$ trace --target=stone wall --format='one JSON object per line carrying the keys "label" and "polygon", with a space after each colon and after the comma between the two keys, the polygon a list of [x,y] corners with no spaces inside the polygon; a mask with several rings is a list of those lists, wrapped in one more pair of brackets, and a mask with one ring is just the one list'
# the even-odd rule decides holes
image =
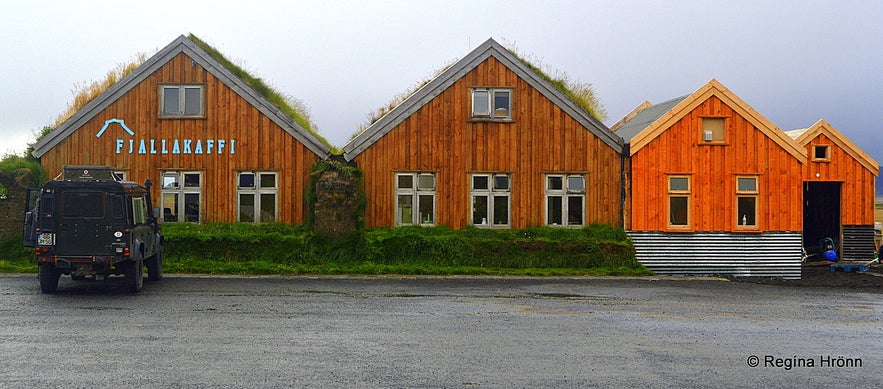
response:
{"label": "stone wall", "polygon": [[342,238],[355,231],[359,228],[359,194],[358,181],[355,177],[346,175],[337,170],[330,169],[321,172],[316,180],[315,186],[316,192],[316,201],[314,207],[314,214],[312,219],[314,231],[318,234],[331,238]]}
{"label": "stone wall", "polygon": [[4,241],[21,236],[26,197],[26,189],[32,180],[32,173],[27,169],[20,169],[10,173],[6,172],[0,172],[0,184],[7,189],[7,195],[5,199],[0,199],[0,241]]}

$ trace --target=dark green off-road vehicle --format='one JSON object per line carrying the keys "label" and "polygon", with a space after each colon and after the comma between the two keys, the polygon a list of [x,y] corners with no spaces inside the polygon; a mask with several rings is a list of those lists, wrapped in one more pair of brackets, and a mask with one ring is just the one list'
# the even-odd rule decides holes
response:
{"label": "dark green off-road vehicle", "polygon": [[[100,167],[66,168],[65,179],[49,181],[41,189],[28,189],[22,245],[35,248],[35,257],[38,264],[40,286],[44,293],[56,293],[61,274],[70,275],[75,281],[90,277],[101,279],[113,275],[124,275],[127,289],[132,292],[140,292],[143,285],[143,267],[148,267],[148,280],[159,281],[162,277],[162,255],[163,236],[151,201],[149,180],[142,186],[133,182],[117,181],[112,174],[112,169]],[[68,173],[76,171],[81,172],[69,180]]]}

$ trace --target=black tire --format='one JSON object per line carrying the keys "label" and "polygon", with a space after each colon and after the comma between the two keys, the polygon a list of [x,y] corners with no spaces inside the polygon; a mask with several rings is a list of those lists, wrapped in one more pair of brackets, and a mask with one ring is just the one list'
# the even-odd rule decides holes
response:
{"label": "black tire", "polygon": [[47,294],[56,293],[58,286],[61,273],[56,268],[54,263],[41,263],[39,266],[39,279],[42,292]]}
{"label": "black tire", "polygon": [[133,293],[137,293],[141,291],[143,286],[143,267],[144,265],[142,257],[129,262],[125,271],[125,282],[129,291]]}
{"label": "black tire", "polygon": [[148,259],[146,264],[148,271],[148,281],[161,281],[163,276],[163,257],[162,248],[160,247],[156,254]]}

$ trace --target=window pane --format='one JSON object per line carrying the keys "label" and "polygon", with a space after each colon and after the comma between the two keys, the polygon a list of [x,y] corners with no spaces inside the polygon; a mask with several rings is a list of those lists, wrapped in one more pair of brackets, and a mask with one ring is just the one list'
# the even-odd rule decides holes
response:
{"label": "window pane", "polygon": [[255,185],[255,180],[254,173],[239,173],[239,181],[238,186],[241,188],[253,188]]}
{"label": "window pane", "polygon": [[827,146],[815,146],[813,147],[814,155],[814,159],[829,159],[829,147]]}
{"label": "window pane", "polygon": [[397,209],[399,216],[398,224],[413,224],[413,195],[399,195],[397,203]]}
{"label": "window pane", "polygon": [[583,196],[568,196],[568,225],[583,225]]}
{"label": "window pane", "polygon": [[756,178],[750,177],[752,178],[737,178],[737,191],[742,192],[757,192]]}
{"label": "window pane", "polygon": [[270,173],[262,173],[260,176],[260,188],[276,188],[276,174]]}
{"label": "window pane", "polygon": [[669,180],[669,191],[689,191],[689,179],[685,177],[670,177]]}
{"label": "window pane", "polygon": [[563,204],[563,200],[561,196],[549,196],[547,199],[547,225],[562,225]]}
{"label": "window pane", "polygon": [[146,203],[143,198],[140,197],[136,198],[132,198],[133,218],[133,223],[137,225],[146,223]]}
{"label": "window pane", "polygon": [[254,194],[250,193],[239,193],[239,213],[238,220],[241,222],[254,222],[255,218],[254,216],[255,208],[255,198]]}
{"label": "window pane", "polygon": [[493,207],[494,211],[493,216],[493,225],[509,225],[509,196],[494,196],[493,203]]}
{"label": "window pane", "polygon": [[494,117],[502,118],[506,118],[510,116],[510,91],[506,90],[498,90],[494,92]]}
{"label": "window pane", "polygon": [[67,191],[62,193],[61,200],[61,216],[67,218],[104,218],[104,192],[77,192]]}
{"label": "window pane", "polygon": [[111,205],[112,217],[116,219],[124,219],[126,214],[125,209],[125,205],[122,196],[115,196],[111,198]]}
{"label": "window pane", "polygon": [[418,186],[418,190],[433,190],[435,187],[435,179],[434,175],[430,174],[418,174],[418,180],[417,184]]}
{"label": "window pane", "polygon": [[163,95],[162,114],[164,115],[176,115],[180,114],[179,87],[162,87]]}
{"label": "window pane", "polygon": [[[703,141],[709,141],[720,142],[725,141],[725,118],[702,118]],[[710,141],[706,134],[710,134]]]}
{"label": "window pane", "polygon": [[196,188],[200,187],[200,174],[196,173],[185,173],[184,176],[184,186],[187,187]]}
{"label": "window pane", "polygon": [[509,179],[509,175],[494,175],[494,191],[508,191],[510,187]]}
{"label": "window pane", "polygon": [[738,205],[737,223],[742,226],[756,226],[756,197],[738,197]]}
{"label": "window pane", "polygon": [[178,214],[179,210],[178,193],[162,193],[163,219],[164,222],[175,222],[179,221]]}
{"label": "window pane", "polygon": [[487,217],[488,217],[488,196],[473,196],[473,204],[472,223],[476,225],[487,225],[488,223]]}
{"label": "window pane", "polygon": [[421,224],[434,224],[434,203],[432,195],[420,195],[418,200],[419,202],[419,215]]}
{"label": "window pane", "polygon": [[184,90],[185,97],[184,102],[184,115],[189,116],[198,116],[202,115],[202,87],[185,87]]}
{"label": "window pane", "polygon": [[485,117],[490,116],[489,107],[489,92],[486,90],[473,90],[473,117]]}
{"label": "window pane", "polygon": [[477,176],[473,176],[473,190],[480,190],[484,191],[489,189],[489,183],[488,176],[480,175],[475,175]]}
{"label": "window pane", "polygon": [[673,196],[669,198],[670,206],[670,225],[677,226],[687,226],[688,198],[683,196]]}
{"label": "window pane", "polygon": [[260,217],[260,222],[270,222],[275,221],[276,217],[276,211],[275,194],[260,194],[260,208],[261,212]]}
{"label": "window pane", "polygon": [[184,194],[185,215],[186,221],[191,222],[200,222],[200,198],[199,194],[188,194]]}
{"label": "window pane", "polygon": [[585,192],[585,186],[584,177],[580,176],[568,176],[568,181],[567,183],[568,187],[568,191],[573,192]]}
{"label": "window pane", "polygon": [[162,180],[162,188],[179,188],[179,175],[176,173],[164,173]]}
{"label": "window pane", "polygon": [[403,175],[398,175],[397,184],[397,188],[402,189],[412,189],[414,188],[413,179],[413,175],[407,174]]}
{"label": "window pane", "polygon": [[547,190],[563,190],[563,177],[559,176],[548,176],[547,179]]}

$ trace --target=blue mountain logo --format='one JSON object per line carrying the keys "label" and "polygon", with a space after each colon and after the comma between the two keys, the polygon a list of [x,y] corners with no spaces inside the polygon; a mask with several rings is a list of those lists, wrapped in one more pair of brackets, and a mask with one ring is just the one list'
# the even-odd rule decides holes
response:
{"label": "blue mountain logo", "polygon": [[127,127],[123,119],[114,118],[105,121],[105,123],[101,129],[96,135],[96,139],[102,136],[111,124],[117,123],[130,135],[134,136],[136,134],[132,130]]}

